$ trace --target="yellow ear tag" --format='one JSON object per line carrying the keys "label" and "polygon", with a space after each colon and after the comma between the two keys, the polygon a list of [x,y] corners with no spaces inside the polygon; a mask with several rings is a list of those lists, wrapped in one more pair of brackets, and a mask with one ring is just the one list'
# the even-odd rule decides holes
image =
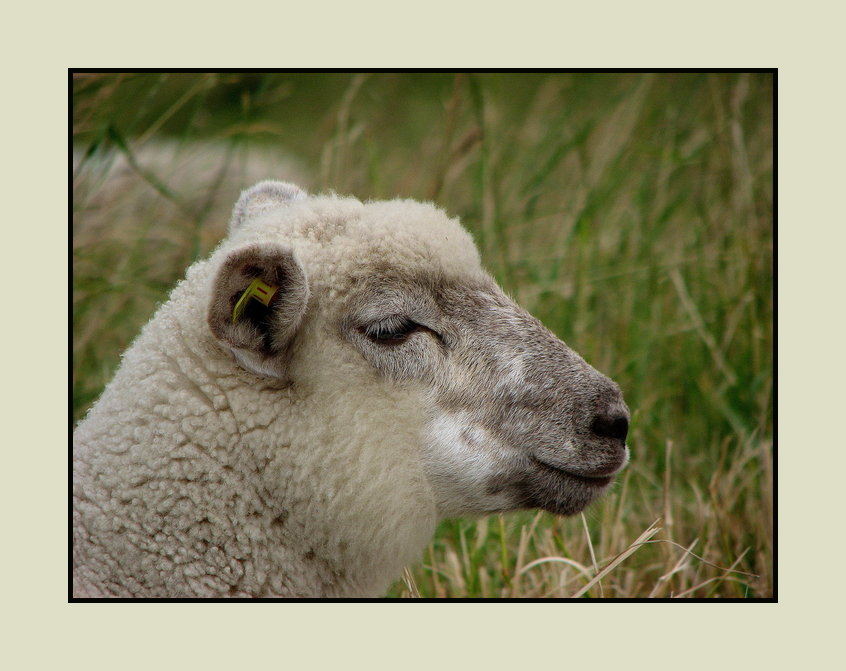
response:
{"label": "yellow ear tag", "polygon": [[256,299],[268,307],[278,290],[278,288],[264,282],[259,278],[255,278],[246,289],[237,302],[233,310],[232,321],[233,324],[237,322],[244,310],[249,299]]}

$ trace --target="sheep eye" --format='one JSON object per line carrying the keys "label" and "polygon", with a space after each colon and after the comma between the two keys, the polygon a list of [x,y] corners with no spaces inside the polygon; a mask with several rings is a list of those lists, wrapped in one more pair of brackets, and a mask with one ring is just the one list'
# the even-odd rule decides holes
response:
{"label": "sheep eye", "polygon": [[380,343],[397,343],[405,340],[410,333],[420,328],[418,324],[407,318],[398,315],[394,315],[380,321],[371,323],[360,327],[360,331],[372,341]]}

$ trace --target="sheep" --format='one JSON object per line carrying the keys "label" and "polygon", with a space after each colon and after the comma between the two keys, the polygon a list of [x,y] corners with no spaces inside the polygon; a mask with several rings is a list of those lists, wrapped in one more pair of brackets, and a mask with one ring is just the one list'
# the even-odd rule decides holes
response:
{"label": "sheep", "polygon": [[405,200],[366,202],[334,195],[310,196],[292,184],[266,180],[243,192],[234,207],[228,235],[208,259],[193,264],[123,356],[120,368],[73,435],[73,597],[292,597],[369,598],[382,596],[407,565],[419,559],[440,519],[530,508],[572,516],[604,494],[626,462],[629,413],[618,386],[591,366],[503,293],[482,267],[470,234],[434,205]]}

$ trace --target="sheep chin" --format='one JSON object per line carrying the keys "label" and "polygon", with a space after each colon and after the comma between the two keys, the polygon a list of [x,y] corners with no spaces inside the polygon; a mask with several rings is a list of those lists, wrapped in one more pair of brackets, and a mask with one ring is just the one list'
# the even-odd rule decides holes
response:
{"label": "sheep chin", "polygon": [[629,461],[628,448],[601,462],[588,465],[574,459],[571,463],[536,456],[525,446],[509,446],[495,433],[474,420],[469,411],[447,412],[439,409],[432,412],[425,430],[423,455],[424,471],[435,494],[439,515],[443,518],[463,516],[478,516],[499,512],[535,508],[561,515],[576,515],[611,489],[617,475]]}

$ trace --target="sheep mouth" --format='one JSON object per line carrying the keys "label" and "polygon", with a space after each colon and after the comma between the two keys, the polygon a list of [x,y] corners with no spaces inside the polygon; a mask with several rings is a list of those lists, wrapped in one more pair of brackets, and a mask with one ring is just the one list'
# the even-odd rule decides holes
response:
{"label": "sheep mouth", "polygon": [[541,471],[559,476],[563,476],[567,478],[591,487],[600,488],[606,487],[614,481],[616,473],[609,475],[602,475],[592,476],[581,474],[576,474],[571,472],[549,464],[535,457],[531,457],[532,461]]}

